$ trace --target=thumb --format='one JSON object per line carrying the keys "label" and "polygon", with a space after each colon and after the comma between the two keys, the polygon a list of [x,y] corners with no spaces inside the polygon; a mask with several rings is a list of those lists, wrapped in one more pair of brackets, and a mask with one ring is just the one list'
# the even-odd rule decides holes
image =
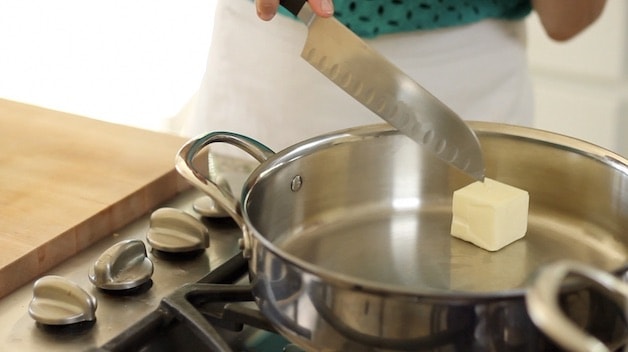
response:
{"label": "thumb", "polygon": [[255,2],[257,14],[260,19],[267,21],[271,19],[276,15],[277,9],[279,5],[279,0],[256,0]]}
{"label": "thumb", "polygon": [[318,15],[322,17],[329,17],[333,15],[334,13],[334,8],[333,1],[331,0],[310,0],[308,1],[313,11]]}

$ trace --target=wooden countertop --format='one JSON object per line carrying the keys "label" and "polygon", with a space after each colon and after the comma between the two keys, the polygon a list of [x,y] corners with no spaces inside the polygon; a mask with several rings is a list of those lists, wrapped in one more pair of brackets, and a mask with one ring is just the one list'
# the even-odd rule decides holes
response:
{"label": "wooden countertop", "polygon": [[174,156],[186,140],[180,137],[108,123],[60,112],[0,99],[0,297],[34,279],[62,261],[149,211],[189,186],[174,169]]}

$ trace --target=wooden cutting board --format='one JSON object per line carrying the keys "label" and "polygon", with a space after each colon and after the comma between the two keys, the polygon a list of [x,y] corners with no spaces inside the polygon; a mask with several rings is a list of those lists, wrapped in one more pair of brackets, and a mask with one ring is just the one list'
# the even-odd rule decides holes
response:
{"label": "wooden cutting board", "polygon": [[174,170],[174,158],[177,151],[185,142],[184,138],[104,122],[0,99],[0,297],[34,279],[65,259],[149,211],[189,186]]}

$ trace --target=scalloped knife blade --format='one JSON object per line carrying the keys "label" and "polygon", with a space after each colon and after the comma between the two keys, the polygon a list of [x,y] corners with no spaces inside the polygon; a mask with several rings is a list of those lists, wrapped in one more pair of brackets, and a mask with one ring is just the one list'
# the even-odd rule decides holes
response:
{"label": "scalloped knife blade", "polygon": [[470,127],[454,112],[376,51],[370,47],[356,35],[334,18],[323,18],[315,15],[306,0],[281,0],[280,4],[306,24],[308,28],[307,38],[301,56],[319,71],[361,103],[402,133],[434,153],[440,158],[479,180],[483,180],[485,171],[482,153],[478,138]]}

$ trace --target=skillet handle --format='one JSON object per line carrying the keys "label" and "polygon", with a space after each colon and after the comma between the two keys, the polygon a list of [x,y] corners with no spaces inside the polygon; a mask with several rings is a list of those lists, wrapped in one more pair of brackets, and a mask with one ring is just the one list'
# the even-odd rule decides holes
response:
{"label": "skillet handle", "polygon": [[194,168],[193,161],[198,154],[207,146],[214,143],[224,143],[232,145],[244,151],[261,163],[268,159],[271,156],[275,154],[271,149],[251,138],[231,132],[213,132],[198,138],[193,139],[184,144],[178,152],[175,158],[175,165],[176,169],[186,180],[209,196],[233,218],[239,226],[243,229],[245,224],[239,209],[237,200],[229,190],[219,186],[213,164],[214,160],[210,149],[208,158],[209,178]]}
{"label": "skillet handle", "polygon": [[608,293],[609,297],[621,308],[628,319],[628,284],[611,274],[580,263],[568,261],[562,261],[547,266],[540,271],[526,294],[526,306],[531,319],[538,328],[555,342],[567,350],[577,352],[609,352],[611,348],[579,328],[565,315],[559,306],[558,301],[561,285],[571,273],[590,280]]}

